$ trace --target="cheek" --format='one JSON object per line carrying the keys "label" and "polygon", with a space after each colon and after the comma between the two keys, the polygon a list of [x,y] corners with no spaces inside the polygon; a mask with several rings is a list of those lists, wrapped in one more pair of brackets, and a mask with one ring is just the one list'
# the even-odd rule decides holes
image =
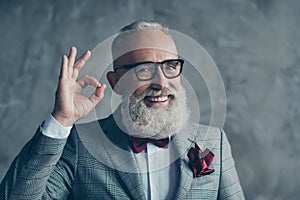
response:
{"label": "cheek", "polygon": [[177,91],[179,91],[181,87],[181,84],[180,77],[176,77],[178,78],[172,79],[170,81],[170,86],[176,90]]}
{"label": "cheek", "polygon": [[125,72],[118,81],[118,83],[117,83],[122,92],[123,95],[132,94],[139,86],[139,82],[136,77],[134,72],[131,70],[126,72]]}
{"label": "cheek", "polygon": [[134,84],[132,88],[133,88],[133,89],[132,93],[137,96],[138,96],[140,95],[150,87],[151,87],[151,83],[145,83],[147,82],[140,83],[142,82],[136,82],[138,83]]}
{"label": "cheek", "polygon": [[122,90],[126,93],[123,93],[127,95],[131,95],[133,94],[137,96],[140,95],[146,90],[150,87],[151,87],[151,83],[137,80],[133,77],[128,77],[129,78],[120,82],[120,83]]}

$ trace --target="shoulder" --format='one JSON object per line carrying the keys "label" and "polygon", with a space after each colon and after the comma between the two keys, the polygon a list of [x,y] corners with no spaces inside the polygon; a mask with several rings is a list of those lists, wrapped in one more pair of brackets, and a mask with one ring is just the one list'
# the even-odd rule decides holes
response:
{"label": "shoulder", "polygon": [[197,123],[195,122],[191,121],[187,124],[186,131],[187,133],[191,135],[191,137],[193,137],[195,142],[199,141],[208,140],[221,140],[221,137],[224,131],[221,129],[220,128],[206,125]]}

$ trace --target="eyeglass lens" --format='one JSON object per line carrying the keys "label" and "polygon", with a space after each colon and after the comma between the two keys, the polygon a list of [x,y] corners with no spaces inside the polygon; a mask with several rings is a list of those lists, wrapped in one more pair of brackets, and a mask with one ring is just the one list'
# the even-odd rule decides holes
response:
{"label": "eyeglass lens", "polygon": [[138,78],[138,79],[145,80],[152,79],[155,74],[157,69],[157,65],[159,65],[160,66],[162,70],[164,75],[168,78],[173,78],[177,77],[180,73],[181,71],[182,63],[176,60],[171,60],[173,61],[167,61],[160,64],[154,63],[148,62],[150,63],[144,63],[137,66],[136,65],[135,71]]}

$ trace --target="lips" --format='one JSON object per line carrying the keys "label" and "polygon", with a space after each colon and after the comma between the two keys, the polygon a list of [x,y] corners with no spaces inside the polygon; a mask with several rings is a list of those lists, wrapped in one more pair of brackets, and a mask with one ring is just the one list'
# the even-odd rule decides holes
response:
{"label": "lips", "polygon": [[166,102],[167,101],[169,97],[166,95],[162,96],[147,96],[145,97],[146,99],[147,100],[154,103],[156,102],[160,103],[158,102]]}
{"label": "lips", "polygon": [[145,104],[149,107],[154,108],[162,108],[168,106],[171,99],[173,99],[173,96],[171,95],[160,95],[156,96],[146,96],[144,99]]}

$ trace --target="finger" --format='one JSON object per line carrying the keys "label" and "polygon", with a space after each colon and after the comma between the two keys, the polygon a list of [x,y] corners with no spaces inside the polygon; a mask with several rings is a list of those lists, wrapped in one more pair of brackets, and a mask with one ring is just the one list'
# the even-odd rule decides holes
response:
{"label": "finger", "polygon": [[73,45],[70,50],[69,56],[68,60],[69,58],[68,67],[69,77],[71,77],[73,73],[73,69],[76,56],[77,52],[77,50]]}
{"label": "finger", "polygon": [[101,84],[100,86],[96,88],[95,94],[97,97],[98,98],[102,99],[104,95],[104,91],[106,87],[106,84]]}
{"label": "finger", "polygon": [[88,85],[94,86],[95,87],[99,87],[101,85],[98,80],[91,76],[87,75],[83,75],[80,79],[77,80],[77,83],[83,88],[84,88]]}
{"label": "finger", "polygon": [[95,91],[89,98],[92,103],[94,107],[103,99],[104,95],[104,91],[106,87],[106,85],[104,84],[102,84],[98,87],[97,87]]}
{"label": "finger", "polygon": [[75,62],[73,70],[72,78],[75,79],[77,78],[78,74],[81,69],[90,58],[91,56],[91,52],[89,51],[87,51]]}
{"label": "finger", "polygon": [[61,68],[60,74],[60,78],[67,78],[68,76],[68,59],[66,55],[63,55],[62,59]]}

